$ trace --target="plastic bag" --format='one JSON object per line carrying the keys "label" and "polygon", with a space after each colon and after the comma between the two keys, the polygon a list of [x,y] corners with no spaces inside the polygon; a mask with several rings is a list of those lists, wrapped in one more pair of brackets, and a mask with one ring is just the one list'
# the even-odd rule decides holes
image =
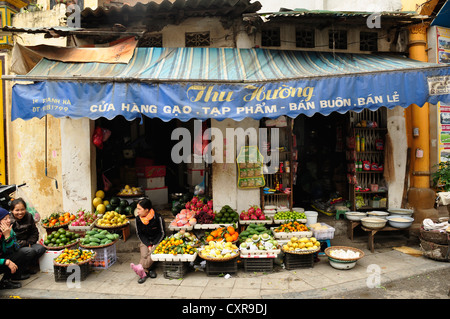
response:
{"label": "plastic bag", "polygon": [[100,127],[96,127],[94,131],[92,139],[93,143],[97,148],[102,149],[103,149],[103,129]]}

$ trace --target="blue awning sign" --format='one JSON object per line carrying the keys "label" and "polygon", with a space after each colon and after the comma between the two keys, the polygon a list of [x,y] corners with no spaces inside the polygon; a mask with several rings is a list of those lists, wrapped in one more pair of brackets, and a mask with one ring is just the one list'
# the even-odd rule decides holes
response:
{"label": "blue awning sign", "polygon": [[[254,52],[260,59],[258,64],[234,64],[227,60],[234,51],[221,51],[226,53],[223,58],[223,69],[218,70],[205,68],[208,78],[199,78],[203,73],[195,68],[202,66],[184,65],[188,71],[178,73],[183,75],[184,79],[177,78],[153,79],[144,78],[131,69],[123,70],[124,66],[114,66],[122,69],[122,77],[107,78],[106,73],[96,74],[98,82],[86,77],[79,80],[67,78],[67,72],[56,77],[38,65],[43,79],[37,80],[36,68],[23,78],[37,81],[31,84],[14,84],[12,95],[12,120],[20,118],[26,120],[36,117],[40,118],[48,114],[58,118],[63,117],[97,119],[101,117],[111,119],[120,115],[129,120],[145,117],[159,118],[164,121],[214,118],[218,120],[229,118],[238,121],[248,117],[253,119],[274,118],[284,115],[294,118],[301,114],[311,116],[317,113],[327,115],[333,112],[345,113],[349,111],[359,112],[364,109],[375,110],[383,106],[389,108],[398,106],[407,107],[413,103],[421,106],[427,102],[434,104],[438,102],[450,103],[450,67],[397,58],[393,60],[385,57],[342,55],[334,59],[315,54],[314,64],[310,55],[308,64],[292,57],[305,57],[305,53],[294,53],[286,59],[287,54],[271,53],[270,60],[279,55],[278,64],[273,65],[260,60],[269,53]],[[52,70],[61,69],[60,62],[53,62]],[[165,67],[173,67],[171,61],[165,61]],[[252,68],[257,65],[261,66],[257,71]],[[194,55],[202,51],[189,51]],[[96,65],[98,71],[102,70],[102,66]],[[289,72],[289,77],[280,75]],[[133,58],[130,63],[138,64]],[[142,63],[152,64],[144,59]],[[289,70],[295,64],[296,70]],[[167,72],[160,68],[159,73]],[[309,74],[304,75],[302,68]],[[297,72],[297,76],[293,77],[293,72]]]}

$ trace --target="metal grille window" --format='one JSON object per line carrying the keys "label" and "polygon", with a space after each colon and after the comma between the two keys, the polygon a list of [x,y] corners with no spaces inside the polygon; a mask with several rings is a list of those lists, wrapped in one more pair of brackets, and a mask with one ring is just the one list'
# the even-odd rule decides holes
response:
{"label": "metal grille window", "polygon": [[378,51],[378,34],[375,32],[361,32],[360,35],[360,50],[363,51],[371,51],[375,52]]}
{"label": "metal grille window", "polygon": [[203,32],[199,33],[185,33],[185,46],[188,47],[205,47],[210,46],[210,33],[208,32]]}
{"label": "metal grille window", "polygon": [[296,47],[305,48],[314,48],[315,46],[315,35],[314,30],[296,29]]}
{"label": "metal grille window", "polygon": [[163,45],[163,38],[162,34],[152,34],[150,35],[146,35],[139,40],[138,46],[141,47],[162,47]]}
{"label": "metal grille window", "polygon": [[347,31],[343,30],[330,30],[329,33],[329,49],[347,49]]}
{"label": "metal grille window", "polygon": [[264,46],[273,46],[271,47],[279,46],[281,45],[280,34],[280,29],[278,28],[275,28],[271,29],[263,29],[261,32],[261,45]]}

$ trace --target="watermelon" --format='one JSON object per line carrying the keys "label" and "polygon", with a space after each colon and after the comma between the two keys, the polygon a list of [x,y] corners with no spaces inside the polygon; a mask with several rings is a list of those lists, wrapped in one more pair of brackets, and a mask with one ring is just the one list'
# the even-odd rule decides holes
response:
{"label": "watermelon", "polygon": [[124,208],[128,206],[128,201],[123,199],[121,201],[120,199],[119,206],[123,208]]}
{"label": "watermelon", "polygon": [[122,201],[117,197],[112,197],[110,201],[110,205],[113,205],[111,206],[116,207],[120,205],[120,201]]}

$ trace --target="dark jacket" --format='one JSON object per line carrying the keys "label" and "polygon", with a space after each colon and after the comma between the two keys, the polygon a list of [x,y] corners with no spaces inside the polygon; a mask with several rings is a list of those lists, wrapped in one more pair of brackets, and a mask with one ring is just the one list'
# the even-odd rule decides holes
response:
{"label": "dark jacket", "polygon": [[22,219],[18,220],[14,218],[13,214],[11,214],[11,224],[13,225],[13,229],[16,235],[16,240],[20,247],[28,246],[37,243],[39,236],[39,232],[36,226],[34,218],[32,214],[27,211]]}
{"label": "dark jacket", "polygon": [[165,235],[165,226],[163,218],[160,214],[155,212],[154,216],[147,225],[143,224],[139,216],[136,217],[136,233],[141,242],[146,246],[155,245],[164,239]]}

